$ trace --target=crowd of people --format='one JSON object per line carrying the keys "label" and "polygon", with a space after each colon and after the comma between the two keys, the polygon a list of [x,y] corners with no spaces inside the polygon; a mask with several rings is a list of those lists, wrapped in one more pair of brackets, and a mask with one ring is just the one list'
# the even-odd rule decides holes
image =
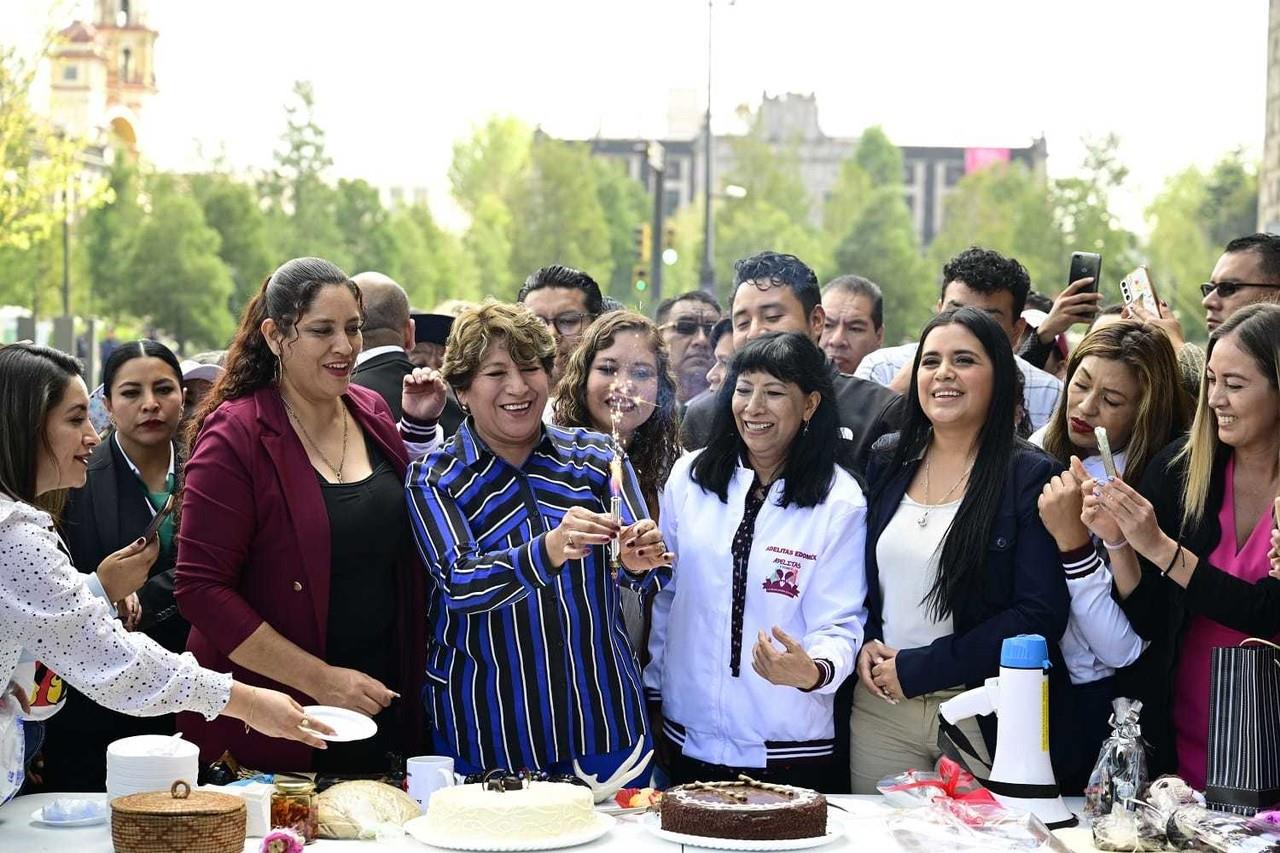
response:
{"label": "crowd of people", "polygon": [[[182,731],[210,762],[229,752],[243,767],[350,775],[384,772],[395,755],[448,754],[460,772],[528,768],[675,783],[752,777],[838,792],[873,793],[880,778],[938,761],[938,705],[997,673],[1003,639],[1037,633],[1050,640],[1050,745],[1059,785],[1079,793],[1103,742],[1114,697],[1140,698],[1152,773],[1175,771],[1200,788],[1205,782],[1210,649],[1280,632],[1280,235],[1254,234],[1232,241],[1202,287],[1208,346],[1190,343],[1173,311],[1104,305],[1098,281],[1071,281],[1055,298],[1039,297],[1017,260],[973,246],[943,266],[935,313],[912,342],[885,341],[882,286],[850,272],[823,286],[802,258],[766,251],[736,262],[729,306],[699,290],[662,301],[651,318],[611,302],[587,272],[555,264],[537,270],[505,301],[415,314],[401,285],[376,272],[349,275],[317,257],[288,260],[261,284],[218,367],[184,363],[154,340],[116,345],[95,396],[109,422],[100,435],[76,360],[29,342],[0,347],[0,680],[24,709],[32,777],[51,790],[101,790],[108,742],[134,733]],[[375,737],[326,746],[304,704],[336,705],[373,718]],[[962,722],[967,738],[990,757],[1000,734],[994,716]],[[13,674],[30,661],[67,686],[55,697]],[[1104,429],[1115,469],[1108,470],[1098,431]]]}

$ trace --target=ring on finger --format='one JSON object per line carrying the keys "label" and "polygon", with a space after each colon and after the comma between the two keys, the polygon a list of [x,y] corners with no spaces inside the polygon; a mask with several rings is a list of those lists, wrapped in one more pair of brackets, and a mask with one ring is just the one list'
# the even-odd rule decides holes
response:
{"label": "ring on finger", "polygon": [[567,543],[570,549],[577,550],[577,546],[575,538],[573,533],[569,533],[567,537]]}

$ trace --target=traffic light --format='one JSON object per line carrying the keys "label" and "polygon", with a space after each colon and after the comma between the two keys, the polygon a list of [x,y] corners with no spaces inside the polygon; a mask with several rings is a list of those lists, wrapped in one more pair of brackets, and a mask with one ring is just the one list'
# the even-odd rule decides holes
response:
{"label": "traffic light", "polygon": [[664,250],[674,250],[676,239],[676,228],[674,224],[667,224],[664,229],[663,242],[663,246]]}
{"label": "traffic light", "polygon": [[640,264],[648,264],[651,259],[652,245],[652,235],[650,223],[645,223],[635,227],[633,230],[636,254]]}
{"label": "traffic light", "polygon": [[635,290],[642,292],[646,290],[648,286],[648,275],[646,267],[642,265],[637,265],[633,270],[633,285]]}

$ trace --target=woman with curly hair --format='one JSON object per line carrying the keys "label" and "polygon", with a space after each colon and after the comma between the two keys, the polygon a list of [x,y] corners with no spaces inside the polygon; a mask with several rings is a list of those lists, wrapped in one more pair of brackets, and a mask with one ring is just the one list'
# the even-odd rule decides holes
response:
{"label": "woman with curly hair", "polygon": [[[322,756],[291,744],[277,744],[221,721],[207,722],[180,714],[178,727],[200,746],[206,762],[228,750],[249,767],[367,774],[385,769],[386,751],[414,755],[426,727],[417,698],[425,665],[424,569],[414,555],[402,484],[411,457],[426,452],[439,438],[435,422],[445,402],[444,384],[434,370],[419,368],[404,378],[399,432],[381,395],[350,382],[363,339],[364,310],[358,287],[339,267],[316,257],[284,262],[265,282],[247,307],[227,357],[225,371],[190,425],[191,453],[187,464],[177,556],[175,594],[181,614],[192,624],[187,647],[204,666],[289,693],[302,703],[338,706],[375,718],[379,732],[368,740],[338,744]],[[400,693],[414,699],[393,703]]]}
{"label": "woman with curly hair", "polygon": [[614,432],[615,417],[618,436],[640,482],[641,493],[655,521],[658,517],[658,494],[680,452],[678,441],[677,390],[666,344],[654,323],[638,313],[623,310],[606,313],[592,323],[571,355],[556,391],[553,420],[559,426],[584,427],[608,434]]}

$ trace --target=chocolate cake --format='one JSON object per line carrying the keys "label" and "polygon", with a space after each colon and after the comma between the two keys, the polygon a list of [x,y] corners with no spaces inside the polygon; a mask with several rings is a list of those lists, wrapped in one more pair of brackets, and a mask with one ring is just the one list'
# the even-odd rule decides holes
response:
{"label": "chocolate cake", "polygon": [[810,789],[759,782],[741,775],[736,782],[693,783],[670,788],[664,793],[660,809],[661,828],[674,833],[729,839],[768,840],[805,838],[823,836],[827,830],[827,803],[823,794]]}

